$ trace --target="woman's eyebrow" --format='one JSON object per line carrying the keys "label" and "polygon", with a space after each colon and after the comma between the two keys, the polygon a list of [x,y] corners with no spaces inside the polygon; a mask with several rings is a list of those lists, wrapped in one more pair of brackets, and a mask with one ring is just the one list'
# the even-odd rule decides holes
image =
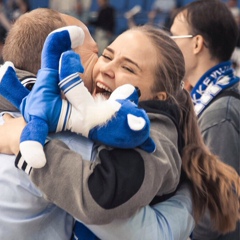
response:
{"label": "woman's eyebrow", "polygon": [[107,50],[113,54],[114,52],[114,50],[109,47],[106,47],[105,50]]}
{"label": "woman's eyebrow", "polygon": [[[130,59],[126,57],[123,57],[123,60],[130,63],[134,65],[141,71],[141,69],[137,63]],[[109,47],[107,47],[106,50],[112,53],[113,54],[114,54],[114,50]]]}
{"label": "woman's eyebrow", "polygon": [[126,57],[122,58],[127,62],[128,62],[134,65],[141,71],[141,69],[137,63]]}

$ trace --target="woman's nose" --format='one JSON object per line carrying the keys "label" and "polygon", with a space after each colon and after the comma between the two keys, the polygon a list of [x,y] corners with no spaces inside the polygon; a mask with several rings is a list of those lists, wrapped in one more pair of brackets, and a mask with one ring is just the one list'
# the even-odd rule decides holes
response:
{"label": "woman's nose", "polygon": [[114,68],[115,70],[114,64],[110,62],[111,63],[105,63],[100,69],[101,73],[106,75],[110,77],[110,78],[114,78],[115,76],[115,72]]}

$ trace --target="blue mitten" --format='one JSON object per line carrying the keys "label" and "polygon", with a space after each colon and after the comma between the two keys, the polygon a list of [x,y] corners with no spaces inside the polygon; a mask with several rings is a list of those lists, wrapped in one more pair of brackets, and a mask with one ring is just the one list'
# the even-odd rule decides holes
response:
{"label": "blue mitten", "polygon": [[57,131],[69,130],[76,133],[83,134],[84,130],[84,126],[86,111],[87,108],[94,106],[94,100],[88,89],[84,86],[84,82],[82,80],[79,76],[79,72],[84,72],[81,63],[80,56],[72,50],[63,53],[60,60],[59,65],[59,76],[60,80],[59,82],[59,86],[68,101],[63,101],[63,103],[57,127]]}
{"label": "blue mitten", "polygon": [[[74,66],[79,65],[79,55],[70,50],[62,54],[59,66],[59,70],[60,80],[59,85],[69,102],[65,102],[68,106],[65,111],[62,111],[58,125],[58,130],[69,130],[83,135],[90,138],[90,139],[112,147],[123,148],[133,148],[138,147],[148,152],[153,152],[155,149],[155,145],[150,137],[150,121],[145,111],[138,108],[138,103],[140,91],[132,85],[128,84],[121,86],[114,91],[113,92],[108,100],[95,101],[91,95],[85,87],[83,82],[78,75],[74,74]],[[71,109],[70,116],[66,113]],[[68,67],[70,64],[71,68]]]}
{"label": "blue mitten", "polygon": [[[46,160],[43,148],[46,138],[49,132],[56,132],[59,118],[62,108],[63,102],[60,90],[58,86],[59,80],[59,75],[58,71],[59,67],[59,60],[62,53],[78,46],[82,44],[84,39],[84,33],[81,28],[74,26],[68,26],[70,27],[61,28],[49,34],[44,44],[42,55],[41,69],[39,70],[36,83],[31,91],[23,100],[20,106],[20,110],[26,120],[27,124],[22,133],[20,141],[20,151],[26,163],[35,168],[40,168],[44,166],[46,162]],[[83,68],[78,64],[79,72]]]}
{"label": "blue mitten", "polygon": [[16,74],[13,63],[7,61],[1,66],[0,71],[0,95],[1,95],[10,102],[18,109],[19,109],[23,98],[27,96],[29,94],[29,90],[24,87],[19,80]]}
{"label": "blue mitten", "polygon": [[[59,66],[59,74],[60,80],[59,85],[69,102],[66,102],[67,107],[64,107],[65,111],[62,111],[59,120],[58,127],[58,131],[65,130],[69,130],[83,135],[90,138],[90,139],[112,147],[123,148],[133,148],[138,147],[148,152],[153,152],[155,149],[155,145],[150,136],[150,121],[145,111],[138,108],[138,103],[140,91],[132,85],[128,84],[121,86],[114,91],[113,92],[108,100],[95,101],[91,95],[85,87],[83,82],[78,75],[74,74],[74,66],[79,65],[79,55],[70,50],[62,54]],[[68,116],[69,109],[71,109],[71,114]]]}
{"label": "blue mitten", "polygon": [[[154,142],[150,137],[150,121],[146,113],[143,109],[138,108],[138,101],[140,93],[139,89],[129,84],[126,84],[119,87],[112,93],[110,97],[107,101],[113,105],[118,106],[118,110],[115,112],[114,116],[103,125],[99,125],[91,129],[90,129],[88,137],[94,141],[97,141],[106,145],[117,148],[123,148],[128,149],[137,147],[142,149],[150,153],[154,152],[156,147]],[[107,109],[105,107],[105,112],[103,108],[102,114],[106,114]]]}

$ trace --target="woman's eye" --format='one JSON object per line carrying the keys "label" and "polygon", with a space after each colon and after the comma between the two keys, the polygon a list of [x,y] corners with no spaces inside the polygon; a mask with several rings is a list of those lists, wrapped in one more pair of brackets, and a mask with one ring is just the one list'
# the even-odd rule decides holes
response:
{"label": "woman's eye", "polygon": [[108,55],[102,54],[102,57],[106,59],[111,60],[111,59]]}
{"label": "woman's eye", "polygon": [[123,67],[123,68],[132,73],[134,73],[134,72],[131,68],[124,66]]}

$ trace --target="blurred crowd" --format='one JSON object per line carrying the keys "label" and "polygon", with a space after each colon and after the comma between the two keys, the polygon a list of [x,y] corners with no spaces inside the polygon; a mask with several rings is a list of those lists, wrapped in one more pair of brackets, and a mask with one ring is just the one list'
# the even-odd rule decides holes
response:
{"label": "blurred crowd", "polygon": [[[100,55],[104,48],[120,34],[128,28],[130,28],[135,25],[151,24],[169,30],[171,24],[171,20],[176,10],[185,5],[187,1],[177,0],[163,0],[141,1],[143,0],[131,1],[91,0],[50,0],[45,3],[41,0],[36,6],[36,1],[26,0],[0,0],[0,62],[2,62],[1,53],[6,35],[12,24],[20,15],[36,7],[46,7],[45,5],[57,11],[71,15],[83,21],[89,28],[99,47]],[[234,16],[238,24],[240,33],[240,8],[237,0],[224,0]],[[240,36],[237,45],[232,57],[233,63],[238,76],[240,76]]]}
{"label": "blurred crowd", "polygon": [[2,59],[1,54],[4,43],[7,33],[11,27],[12,23],[22,14],[30,10],[31,9],[28,0],[11,0],[3,1],[5,0],[0,0],[0,60],[2,63]]}

